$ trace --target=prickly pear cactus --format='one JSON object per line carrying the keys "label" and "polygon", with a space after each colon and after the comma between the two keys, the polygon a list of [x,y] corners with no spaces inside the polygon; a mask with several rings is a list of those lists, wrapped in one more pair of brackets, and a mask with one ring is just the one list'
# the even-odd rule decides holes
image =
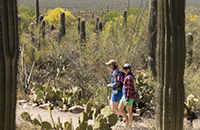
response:
{"label": "prickly pear cactus", "polygon": [[46,121],[44,121],[43,123],[42,121],[42,126],[43,128],[48,130],[49,129],[53,129],[50,123]]}
{"label": "prickly pear cactus", "polygon": [[100,122],[98,121],[94,121],[94,124],[93,129],[99,129],[100,127]]}
{"label": "prickly pear cactus", "polygon": [[24,121],[32,122],[31,118],[28,112],[24,112],[20,114],[22,115],[21,116]]}
{"label": "prickly pear cactus", "polygon": [[86,105],[86,112],[89,113],[91,112],[92,105],[89,101]]}
{"label": "prickly pear cactus", "polygon": [[88,121],[88,116],[86,112],[82,112],[80,115],[80,123],[82,123],[86,121]]}
{"label": "prickly pear cactus", "polygon": [[108,120],[111,126],[113,126],[117,123],[118,119],[116,114],[112,114],[108,116]]}
{"label": "prickly pear cactus", "polygon": [[67,118],[67,122],[71,123],[72,125],[72,119],[69,115]]}
{"label": "prickly pear cactus", "polygon": [[104,117],[108,117],[111,113],[111,109],[110,106],[106,106],[104,109]]}
{"label": "prickly pear cactus", "polygon": [[83,90],[79,89],[77,91],[77,99],[80,100],[82,96],[82,91]]}
{"label": "prickly pear cactus", "polygon": [[93,111],[92,117],[94,121],[95,120],[96,120],[97,115],[98,115],[96,107]]}

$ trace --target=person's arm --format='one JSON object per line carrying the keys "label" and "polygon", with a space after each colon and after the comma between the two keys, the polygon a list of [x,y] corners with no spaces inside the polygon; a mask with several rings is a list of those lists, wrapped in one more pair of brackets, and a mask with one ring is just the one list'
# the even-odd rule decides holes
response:
{"label": "person's arm", "polygon": [[113,74],[114,82],[110,84],[111,88],[117,88],[119,86],[120,82],[118,82],[117,78],[119,74],[119,72],[117,71],[113,71]]}

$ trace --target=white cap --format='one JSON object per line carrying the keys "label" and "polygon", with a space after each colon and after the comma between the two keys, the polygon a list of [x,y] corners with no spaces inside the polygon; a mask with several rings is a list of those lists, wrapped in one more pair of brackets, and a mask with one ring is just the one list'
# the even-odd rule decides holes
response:
{"label": "white cap", "polygon": [[106,65],[115,64],[116,64],[116,61],[112,59],[105,63]]}
{"label": "white cap", "polygon": [[123,66],[123,67],[130,68],[131,68],[131,65],[129,63],[125,63]]}

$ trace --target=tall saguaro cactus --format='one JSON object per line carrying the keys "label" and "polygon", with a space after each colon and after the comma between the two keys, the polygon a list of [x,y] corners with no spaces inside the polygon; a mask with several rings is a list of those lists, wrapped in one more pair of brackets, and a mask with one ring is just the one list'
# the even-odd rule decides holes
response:
{"label": "tall saguaro cactus", "polygon": [[109,4],[107,4],[107,14],[109,11]]}
{"label": "tall saguaro cactus", "polygon": [[45,24],[46,26],[45,20],[42,20],[41,23],[41,25],[42,37],[44,40],[45,32]]}
{"label": "tall saguaro cactus", "polygon": [[98,27],[99,21],[99,17],[97,15],[96,20],[96,30],[98,33]]}
{"label": "tall saguaro cactus", "polygon": [[60,23],[59,36],[59,42],[61,39],[61,37],[65,35],[65,14],[66,13],[62,12],[60,14]]}
{"label": "tall saguaro cactus", "polygon": [[43,15],[40,15],[38,21],[39,19],[38,23],[41,24],[41,22],[44,18]]}
{"label": "tall saguaro cactus", "polygon": [[102,28],[102,22],[100,21],[99,20],[98,31],[102,31],[103,26]]}
{"label": "tall saguaro cactus", "polygon": [[148,26],[148,34],[149,50],[148,66],[148,69],[152,71],[152,73],[156,78],[156,48],[157,32],[157,0],[151,0],[150,3],[149,17]]}
{"label": "tall saguaro cactus", "polygon": [[187,45],[186,43],[187,48],[187,52],[188,56],[186,60],[188,61],[186,61],[187,63],[187,67],[191,65],[192,61],[193,49],[193,37],[192,33],[188,33],[186,37],[186,41]]}
{"label": "tall saguaro cactus", "polygon": [[18,19],[17,14],[17,4],[16,0],[0,0],[0,129],[5,130],[15,130],[15,119],[16,99],[17,78],[17,70],[18,50],[18,27],[17,23]]}
{"label": "tall saguaro cactus", "polygon": [[173,5],[171,0],[158,0],[158,36],[157,57],[158,79],[157,96],[157,120],[158,124],[157,129],[160,130],[183,130],[183,122],[184,100],[184,88],[183,81],[185,62],[185,53],[186,49],[185,38],[185,0],[179,0],[173,1]]}
{"label": "tall saguaro cactus", "polygon": [[124,10],[123,17],[123,25],[127,23],[127,12],[128,11]]}
{"label": "tall saguaro cactus", "polygon": [[130,6],[130,0],[128,0],[127,8],[127,12],[129,10]]}
{"label": "tall saguaro cactus", "polygon": [[39,17],[39,0],[35,0],[36,4],[35,8],[36,14],[36,23],[38,23]]}
{"label": "tall saguaro cactus", "polygon": [[82,40],[86,41],[86,37],[85,28],[85,20],[83,18],[80,22],[80,41],[84,41]]}
{"label": "tall saguaro cactus", "polygon": [[79,16],[77,20],[78,22],[78,33],[80,33],[80,22],[81,18]]}

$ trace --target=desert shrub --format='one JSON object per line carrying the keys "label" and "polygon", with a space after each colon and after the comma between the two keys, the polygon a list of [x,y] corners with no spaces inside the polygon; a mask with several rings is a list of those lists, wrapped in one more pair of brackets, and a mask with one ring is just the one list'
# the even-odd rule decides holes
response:
{"label": "desert shrub", "polygon": [[67,26],[73,25],[74,23],[75,18],[71,13],[71,12],[62,8],[58,8],[60,7],[50,10],[52,9],[49,9],[46,13],[44,18],[48,23],[49,25],[53,25],[51,24],[55,25],[55,27],[59,25],[60,15],[61,12],[64,12],[65,14],[65,21]]}
{"label": "desert shrub", "polygon": [[34,22],[35,10],[34,8],[30,8],[22,4],[23,5],[19,5],[18,8],[18,12],[21,17],[21,26],[23,30],[28,31],[28,28],[31,22]]}
{"label": "desert shrub", "polygon": [[[186,11],[186,27],[185,25],[186,34],[188,33],[192,33],[193,35],[193,46],[192,65],[186,68],[185,69],[185,81],[184,79],[185,87],[185,100],[188,95],[192,94],[199,99],[200,99],[199,92],[199,87],[198,87],[200,83],[198,79],[199,79],[200,72],[199,69],[200,62],[199,61],[200,55],[199,51],[200,47],[200,35],[198,30],[200,30],[200,19],[199,14],[200,10],[196,8],[192,7],[188,7]],[[200,105],[200,104],[198,101],[195,108],[198,108]],[[186,58],[190,55],[186,54]]]}
{"label": "desert shrub", "polygon": [[[199,82],[200,74],[200,68],[199,70],[195,64],[192,64],[191,66],[185,69],[185,82],[184,80],[185,86],[185,97],[186,97],[191,94],[192,94],[198,99],[200,99],[199,91],[200,91],[199,87],[200,85],[200,80]],[[200,107],[200,103],[199,101],[195,104],[195,108],[199,108]]]}

